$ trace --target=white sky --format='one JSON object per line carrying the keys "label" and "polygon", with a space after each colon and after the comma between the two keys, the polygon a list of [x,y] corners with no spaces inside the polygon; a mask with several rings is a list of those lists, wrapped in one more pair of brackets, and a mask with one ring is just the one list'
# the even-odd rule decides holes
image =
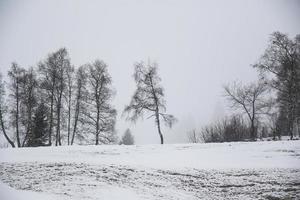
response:
{"label": "white sky", "polygon": [[273,31],[280,31],[293,37],[300,32],[300,0],[272,0],[220,1],[183,0],[179,1],[163,0],[70,1],[54,0],[50,1],[29,1],[0,0],[0,71],[6,74],[11,62],[15,61],[24,67],[33,66],[50,52],[54,51],[61,47],[66,47],[75,66],[81,65],[99,58],[107,63],[113,79],[113,84],[117,92],[113,102],[119,113],[117,124],[117,129],[121,135],[127,127],[131,128],[138,144],[158,143],[159,139],[153,120],[140,120],[134,126],[120,117],[123,108],[130,100],[135,88],[133,77],[133,62],[150,59],[159,62],[159,70],[165,90],[168,112],[175,115],[179,121],[172,129],[163,128],[166,143],[182,142],[186,141],[186,132],[192,129],[197,128],[220,116],[224,115],[226,108],[226,103],[222,95],[222,85],[235,80],[247,81],[256,80],[257,72],[251,67],[263,52],[266,47],[269,36]]}

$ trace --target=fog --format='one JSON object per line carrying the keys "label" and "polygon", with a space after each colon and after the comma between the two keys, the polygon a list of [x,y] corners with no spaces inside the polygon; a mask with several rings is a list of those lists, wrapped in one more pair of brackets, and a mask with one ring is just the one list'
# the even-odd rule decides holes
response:
{"label": "fog", "polygon": [[223,96],[222,85],[237,80],[247,82],[257,80],[257,72],[251,67],[259,58],[266,47],[270,34],[275,31],[286,33],[293,37],[300,32],[300,1],[270,1],[255,0],[241,1],[197,1],[188,0],[182,1],[160,0],[78,1],[16,1],[0,0],[0,63],[1,73],[6,74],[13,60],[24,67],[34,66],[49,53],[63,47],[67,48],[72,62],[76,67],[99,58],[103,60],[109,65],[108,69],[113,79],[113,86],[117,92],[113,102],[118,111],[117,130],[120,136],[129,127],[132,131],[138,144],[159,143],[159,137],[153,119],[147,119],[148,115],[134,124],[121,117],[124,106],[128,104],[135,89],[133,77],[133,64],[138,61],[145,60],[156,61],[159,65],[159,71],[166,94],[167,112],[176,116],[178,123],[171,129],[163,127],[166,143],[178,143],[187,141],[186,133],[228,113],[226,109],[227,104]]}

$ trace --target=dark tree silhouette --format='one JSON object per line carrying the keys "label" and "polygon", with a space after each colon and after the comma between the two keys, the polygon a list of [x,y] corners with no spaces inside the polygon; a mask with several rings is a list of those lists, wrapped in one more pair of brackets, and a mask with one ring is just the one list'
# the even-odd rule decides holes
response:
{"label": "dark tree silhouette", "polygon": [[269,103],[271,103],[264,98],[264,94],[267,92],[268,88],[266,84],[262,82],[258,82],[260,83],[254,83],[247,85],[243,85],[235,83],[232,85],[228,85],[224,87],[225,93],[225,95],[230,102],[231,103],[231,107],[237,109],[241,109],[247,116],[249,118],[251,130],[250,131],[250,136],[253,141],[257,138],[256,128],[257,128],[258,119],[258,115],[267,113],[266,109],[270,108]]}
{"label": "dark tree silhouette", "polygon": [[261,74],[261,78],[273,88],[277,90],[277,100],[279,104],[279,112],[283,112],[280,115],[282,120],[286,119],[287,128],[291,139],[293,139],[293,128],[297,123],[300,124],[300,35],[297,35],[293,41],[286,35],[279,32],[274,32],[271,36],[270,40],[269,45],[265,52],[260,59],[258,63],[253,66],[258,69]]}
{"label": "dark tree silhouette", "polygon": [[163,135],[161,129],[161,119],[168,126],[171,128],[176,119],[173,115],[167,114],[165,113],[166,109],[166,103],[164,99],[164,93],[163,88],[160,84],[161,79],[157,72],[157,64],[148,62],[147,66],[144,62],[140,62],[135,64],[135,70],[134,77],[136,84],[137,88],[133,96],[129,105],[125,107],[124,112],[128,114],[127,119],[135,122],[138,118],[143,116],[144,112],[149,112],[152,114],[148,118],[154,117],[157,127],[160,138],[161,144],[165,143],[164,142]]}
{"label": "dark tree silhouette", "polygon": [[40,146],[44,146],[46,145],[47,137],[48,119],[47,121],[48,110],[44,103],[40,103],[35,112],[33,122],[34,126],[33,130],[29,136],[27,144],[27,146],[32,147]]}

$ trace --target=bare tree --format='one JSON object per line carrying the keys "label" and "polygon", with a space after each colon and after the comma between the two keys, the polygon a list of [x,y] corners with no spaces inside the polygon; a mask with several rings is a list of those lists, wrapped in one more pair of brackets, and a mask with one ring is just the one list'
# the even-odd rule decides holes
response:
{"label": "bare tree", "polygon": [[22,68],[16,63],[12,63],[11,68],[11,69],[8,73],[8,75],[10,79],[10,96],[12,99],[13,104],[11,107],[11,112],[13,116],[14,119],[12,124],[15,128],[16,132],[17,146],[20,147],[21,147],[20,131],[19,125],[20,127],[20,114],[21,94],[21,90],[22,78],[24,74],[25,70]]}
{"label": "bare tree", "polygon": [[21,99],[20,99],[23,110],[22,117],[23,126],[25,127],[25,135],[22,144],[23,148],[26,145],[28,138],[29,135],[32,135],[33,127],[33,121],[34,109],[36,108],[37,104],[37,96],[36,92],[38,85],[36,78],[36,76],[33,68],[29,68],[31,69],[26,70],[23,77],[21,78],[23,79],[22,84]]}
{"label": "bare tree", "polygon": [[56,118],[57,116],[56,123],[56,141],[55,145],[61,145],[61,116],[63,108],[63,104],[62,99],[65,92],[67,86],[65,82],[66,76],[66,72],[70,67],[70,59],[69,59],[67,50],[64,47],[56,52],[57,55],[56,60],[56,65],[58,70],[57,77],[57,83],[55,88],[56,102]]}
{"label": "bare tree", "polygon": [[[287,122],[288,131],[292,140],[293,136],[293,128],[297,122],[300,117],[300,35],[296,36],[294,40],[289,39],[288,36],[279,32],[274,32],[271,36],[270,40],[269,45],[265,52],[260,59],[258,63],[253,66],[258,69],[261,74],[261,78],[265,80],[269,85],[277,91],[277,99],[280,107],[279,111],[287,111],[280,114],[283,118],[282,119],[286,118]],[[282,116],[286,114],[286,117]]]}
{"label": "bare tree", "polygon": [[56,136],[55,134],[56,141],[55,145],[61,145],[61,137],[60,133],[61,129],[61,115],[63,106],[62,101],[63,95],[65,91],[66,87],[65,78],[66,80],[66,71],[70,66],[70,61],[67,50],[64,48],[62,48],[57,51],[53,53],[49,54],[45,62],[39,64],[39,70],[41,77],[41,88],[45,90],[49,99],[50,103],[49,108],[50,106],[49,141],[49,145],[53,144],[52,143],[52,135],[54,124],[54,113],[56,117]]}
{"label": "bare tree", "polygon": [[68,116],[67,133],[67,142],[69,146],[71,142],[71,140],[70,142],[71,132],[71,117],[72,103],[72,99],[74,84],[74,70],[75,70],[73,66],[69,65],[66,70],[67,85],[66,96],[68,111]]}
{"label": "bare tree", "polygon": [[256,132],[258,120],[259,115],[267,113],[265,109],[269,108],[269,103],[265,100],[264,96],[268,88],[266,84],[261,82],[257,82],[259,83],[252,83],[248,85],[244,85],[235,83],[232,86],[228,85],[224,87],[225,93],[225,95],[230,102],[232,108],[239,109],[243,111],[245,113],[249,120],[251,129],[250,130],[250,136],[253,141],[257,138],[257,134]]}
{"label": "bare tree", "polygon": [[161,120],[163,120],[167,126],[171,128],[176,119],[173,115],[167,114],[165,113],[166,109],[166,103],[164,99],[164,93],[163,88],[160,84],[161,79],[158,75],[157,70],[157,64],[148,62],[147,66],[144,62],[140,62],[135,64],[135,70],[134,77],[137,87],[137,88],[133,96],[129,105],[125,107],[124,112],[128,114],[127,119],[134,122],[140,117],[142,117],[145,111],[152,113],[148,118],[155,117],[155,120],[160,138],[161,144],[165,143],[164,142],[163,135],[161,129]]}
{"label": "bare tree", "polygon": [[6,107],[4,103],[4,98],[5,94],[4,83],[2,79],[2,74],[0,74],[0,123],[1,129],[3,133],[5,138],[12,147],[15,147],[15,145],[13,141],[11,140],[7,134],[5,124],[5,116],[4,116],[6,112]]}
{"label": "bare tree", "polygon": [[76,92],[75,97],[75,110],[73,124],[73,129],[72,134],[71,145],[73,145],[76,133],[77,133],[77,128],[78,124],[80,121],[80,117],[84,112],[82,111],[86,109],[85,108],[84,103],[87,96],[86,83],[87,85],[87,73],[85,69],[86,66],[83,66],[79,67],[76,73],[76,84],[75,88]]}
{"label": "bare tree", "polygon": [[103,61],[97,60],[93,64],[89,64],[88,76],[89,90],[89,98],[87,102],[87,109],[83,111],[86,118],[85,122],[89,124],[94,127],[95,139],[95,144],[97,145],[101,143],[110,143],[115,142],[115,130],[116,110],[112,107],[111,102],[114,92],[111,85],[112,81],[111,77],[107,70],[107,65]]}
{"label": "bare tree", "polygon": [[49,101],[50,103],[49,107],[50,107],[49,125],[48,134],[48,145],[51,146],[52,144],[52,135],[54,123],[54,108],[55,92],[55,88],[57,81],[57,75],[58,71],[57,69],[56,60],[55,62],[57,56],[56,53],[51,53],[53,54],[49,54],[45,62],[41,62],[39,65],[39,74],[41,77],[40,84],[40,88],[46,91],[46,97]]}

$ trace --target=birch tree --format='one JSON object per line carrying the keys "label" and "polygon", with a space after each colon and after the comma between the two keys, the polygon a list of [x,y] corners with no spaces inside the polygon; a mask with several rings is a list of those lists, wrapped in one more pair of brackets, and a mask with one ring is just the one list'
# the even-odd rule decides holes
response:
{"label": "birch tree", "polygon": [[140,62],[135,64],[135,69],[134,78],[137,87],[135,92],[131,100],[130,104],[125,107],[124,112],[128,114],[126,119],[135,122],[139,118],[143,116],[145,112],[150,113],[150,115],[148,118],[154,117],[160,139],[162,145],[164,141],[163,135],[161,129],[161,121],[163,121],[167,126],[171,128],[174,122],[176,122],[176,118],[172,115],[166,113],[166,103],[164,99],[164,91],[162,86],[160,85],[161,79],[158,74],[157,69],[157,63],[151,63],[145,64],[144,62]]}
{"label": "birch tree", "polygon": [[[66,76],[66,71],[70,66],[70,59],[67,50],[64,48],[62,48],[57,51],[53,53],[49,54],[45,62],[41,62],[39,65],[39,71],[41,78],[41,88],[45,90],[48,99],[50,103],[49,131],[48,135],[49,145],[53,144],[52,143],[52,137],[54,122],[56,122],[56,126],[55,145],[61,145],[61,117],[63,106],[62,99],[63,101],[63,95],[66,89],[66,82],[65,84]],[[56,119],[53,117],[56,116]]]}
{"label": "birch tree", "polygon": [[83,66],[79,67],[76,73],[75,93],[75,107],[73,123],[73,128],[71,141],[71,145],[73,145],[77,131],[79,122],[83,122],[83,120],[81,119],[83,116],[84,110],[86,110],[85,104],[87,96],[88,96],[87,89],[87,75],[86,66]]}
{"label": "birch tree", "polygon": [[66,78],[67,82],[66,86],[67,86],[66,90],[66,94],[67,108],[67,113],[68,118],[67,127],[67,144],[70,145],[71,143],[71,120],[72,106],[72,102],[74,83],[74,70],[75,70],[73,66],[69,65],[66,70]]}
{"label": "birch tree", "polygon": [[112,79],[108,72],[106,64],[103,61],[97,60],[93,63],[88,65],[88,74],[89,94],[89,98],[87,102],[87,108],[84,113],[86,120],[85,122],[89,124],[93,127],[95,136],[95,144],[97,145],[101,143],[103,144],[112,143],[116,141],[115,134],[115,129],[116,111],[111,104],[112,97],[114,96],[114,92],[112,86]]}
{"label": "birch tree", "polygon": [[2,131],[5,138],[9,144],[13,147],[15,147],[15,145],[13,141],[10,138],[7,133],[5,123],[5,115],[7,112],[7,110],[4,99],[5,95],[5,89],[2,74],[0,74],[0,121],[1,131]]}
{"label": "birch tree", "polygon": [[21,78],[23,79],[22,83],[21,100],[21,105],[23,112],[21,113],[22,115],[22,121],[23,125],[25,128],[25,135],[22,144],[23,148],[26,145],[28,138],[29,135],[32,135],[34,122],[33,124],[33,117],[35,109],[37,105],[37,90],[38,84],[36,79],[36,75],[33,68],[28,68],[30,69],[26,70],[24,76]]}
{"label": "birch tree", "polygon": [[11,68],[8,74],[10,81],[9,90],[10,88],[10,97],[12,101],[11,109],[12,119],[12,124],[15,129],[17,144],[18,147],[21,147],[21,142],[20,123],[21,119],[20,118],[20,111],[21,97],[21,93],[22,77],[24,74],[25,70],[18,65],[16,62],[12,63]]}

